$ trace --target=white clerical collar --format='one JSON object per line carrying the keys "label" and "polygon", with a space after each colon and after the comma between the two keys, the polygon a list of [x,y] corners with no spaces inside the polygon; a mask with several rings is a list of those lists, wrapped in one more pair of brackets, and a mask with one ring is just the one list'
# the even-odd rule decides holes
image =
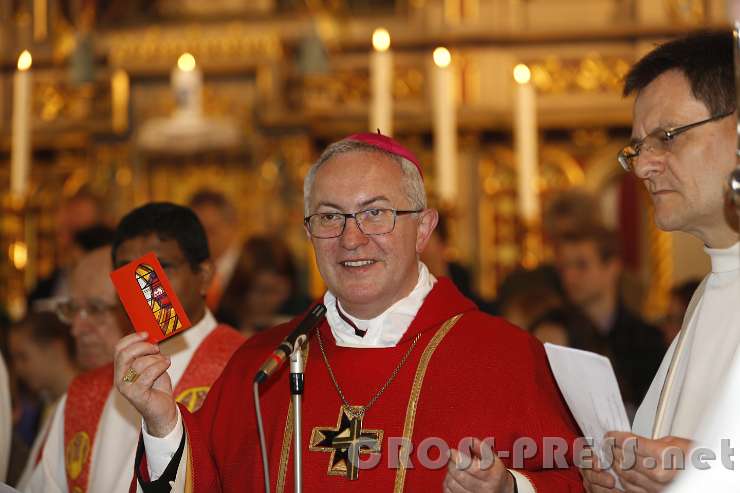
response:
{"label": "white clerical collar", "polygon": [[[414,319],[424,300],[433,287],[437,280],[429,271],[425,264],[418,262],[419,277],[416,285],[408,296],[398,301],[381,314],[371,320],[362,320],[350,315],[342,308],[341,304],[331,292],[327,291],[324,297],[324,303],[327,309],[326,317],[337,345],[345,347],[370,348],[394,347],[401,339]],[[364,332],[364,337],[357,334],[356,327],[360,333]]]}
{"label": "white clerical collar", "polygon": [[730,247],[722,249],[716,249],[704,247],[705,252],[710,256],[711,262],[712,272],[717,273],[733,271],[740,269],[740,243],[737,243]]}

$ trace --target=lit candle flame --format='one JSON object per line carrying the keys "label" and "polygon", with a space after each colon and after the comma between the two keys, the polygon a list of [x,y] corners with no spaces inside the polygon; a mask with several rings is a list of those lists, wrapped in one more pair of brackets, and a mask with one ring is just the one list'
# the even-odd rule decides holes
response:
{"label": "lit candle flame", "polygon": [[527,84],[531,79],[531,72],[527,65],[523,64],[517,64],[514,68],[513,72],[513,76],[515,80],[518,84]]}
{"label": "lit candle flame", "polygon": [[16,241],[10,245],[9,250],[9,256],[12,262],[16,269],[21,270],[25,268],[27,264],[28,256],[28,250],[26,244],[20,241]]}
{"label": "lit candle flame", "polygon": [[433,59],[436,66],[441,68],[445,68],[449,66],[451,62],[451,55],[448,49],[444,47],[437,47],[433,53]]}
{"label": "lit candle flame", "polygon": [[185,52],[178,58],[177,65],[180,70],[187,72],[193,71],[196,66],[196,62],[195,58],[192,54]]}
{"label": "lit candle flame", "polygon": [[17,68],[21,71],[26,71],[30,69],[32,64],[32,56],[28,50],[24,50],[20,55],[18,59]]}
{"label": "lit candle flame", "polygon": [[390,48],[391,42],[390,34],[386,29],[382,28],[378,28],[373,32],[372,39],[372,43],[373,47],[376,51],[383,52],[387,51]]}

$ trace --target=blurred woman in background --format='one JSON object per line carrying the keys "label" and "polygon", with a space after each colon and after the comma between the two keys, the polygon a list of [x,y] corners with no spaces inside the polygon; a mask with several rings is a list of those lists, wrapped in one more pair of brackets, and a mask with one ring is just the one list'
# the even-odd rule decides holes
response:
{"label": "blurred woman in background", "polygon": [[298,314],[309,306],[310,300],[302,293],[297,268],[289,248],[283,241],[275,237],[255,236],[246,242],[231,280],[224,291],[219,312],[215,315],[218,320],[238,328],[247,335],[264,330],[286,321]]}
{"label": "blurred woman in background", "polygon": [[[21,490],[36,462],[46,436],[51,417],[60,397],[65,393],[69,384],[78,372],[74,352],[74,340],[67,325],[63,324],[54,313],[48,312],[32,313],[26,318],[11,327],[9,335],[9,350],[12,370],[14,377],[37,397],[41,406],[38,430],[33,441],[27,461],[18,483]],[[20,406],[21,402],[15,402],[13,406]]]}

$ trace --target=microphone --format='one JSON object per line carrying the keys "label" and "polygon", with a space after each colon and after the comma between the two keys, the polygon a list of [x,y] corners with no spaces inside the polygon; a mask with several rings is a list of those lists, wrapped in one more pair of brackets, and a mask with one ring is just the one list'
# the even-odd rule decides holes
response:
{"label": "microphone", "polygon": [[[254,382],[258,384],[261,383],[278,369],[292,353],[292,352],[304,342],[309,332],[319,325],[323,319],[326,312],[326,307],[320,303],[313,307],[303,320],[298,325],[293,331],[272,353],[262,365],[255,376]],[[298,346],[295,345],[298,340]]]}

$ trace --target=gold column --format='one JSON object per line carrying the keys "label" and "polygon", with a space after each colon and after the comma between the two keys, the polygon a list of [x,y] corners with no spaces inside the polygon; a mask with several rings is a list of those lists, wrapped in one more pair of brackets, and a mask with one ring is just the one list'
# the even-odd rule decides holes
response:
{"label": "gold column", "polygon": [[[650,221],[649,244],[649,257],[650,285],[643,309],[644,315],[649,319],[656,319],[665,314],[669,303],[670,291],[673,281],[673,244],[671,235],[657,228],[654,224]],[[651,205],[648,212],[649,217],[653,217],[653,210]]]}
{"label": "gold column", "polygon": [[48,0],[33,0],[33,37],[34,41],[39,42],[46,40],[48,33]]}
{"label": "gold column", "polygon": [[111,85],[112,125],[113,131],[120,134],[125,132],[128,128],[129,105],[130,97],[130,82],[129,77],[126,71],[119,68],[114,71],[111,78]]}

